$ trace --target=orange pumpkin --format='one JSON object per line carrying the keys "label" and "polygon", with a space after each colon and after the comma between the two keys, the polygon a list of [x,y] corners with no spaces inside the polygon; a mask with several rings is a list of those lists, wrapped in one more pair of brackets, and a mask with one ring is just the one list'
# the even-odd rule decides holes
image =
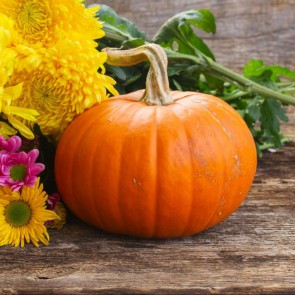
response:
{"label": "orange pumpkin", "polygon": [[147,88],[145,92],[141,91],[115,97],[93,107],[77,117],[67,128],[58,145],[55,164],[56,183],[65,203],[73,213],[86,222],[109,232],[140,237],[154,237],[161,238],[185,236],[194,234],[209,228],[225,219],[241,205],[251,186],[256,170],[256,150],[252,136],[242,118],[231,106],[214,96],[192,92],[169,91],[168,79],[165,73],[166,64],[165,55],[158,46],[150,45],[124,52],[108,49],[109,63],[122,66],[122,60],[131,65],[132,55],[137,63],[148,56],[151,66],[147,81]]}

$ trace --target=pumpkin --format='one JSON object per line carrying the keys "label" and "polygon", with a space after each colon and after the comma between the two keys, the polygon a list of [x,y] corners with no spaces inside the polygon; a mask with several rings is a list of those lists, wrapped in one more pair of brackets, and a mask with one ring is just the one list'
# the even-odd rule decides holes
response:
{"label": "pumpkin", "polygon": [[170,91],[166,72],[167,58],[163,49],[159,46],[153,44],[128,50],[106,49],[109,63],[113,65],[131,65],[149,59],[151,64],[146,89],[108,99],[84,112],[73,120],[64,133],[57,147],[55,163],[55,173],[57,186],[65,203],[72,212],[82,220],[103,230],[113,233],[148,238],[168,238],[192,235],[210,228],[225,219],[239,207],[248,193],[256,171],[256,150],[252,135],[240,115],[230,106],[220,99],[211,95],[193,92]]}

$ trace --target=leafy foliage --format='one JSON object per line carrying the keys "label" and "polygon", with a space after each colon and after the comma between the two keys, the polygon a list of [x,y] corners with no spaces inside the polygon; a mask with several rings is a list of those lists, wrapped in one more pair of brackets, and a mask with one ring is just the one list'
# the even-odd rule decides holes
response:
{"label": "leafy foliage", "polygon": [[[99,19],[105,23],[103,28],[107,36],[99,40],[99,50],[106,47],[123,48],[132,48],[140,46],[144,44],[146,40],[145,34],[138,29],[131,21],[118,15],[113,9],[106,5],[100,5],[100,8],[98,12]],[[148,71],[148,64],[144,64],[130,67],[114,67],[106,64],[107,73],[117,81],[117,91],[122,94],[130,92],[137,89],[145,87],[145,77]]]}
{"label": "leafy foliage", "polygon": [[178,14],[173,17],[166,22],[159,30],[154,37],[153,41],[162,45],[165,47],[173,48],[176,42],[178,48],[177,51],[182,53],[191,54],[197,54],[202,53],[211,58],[214,59],[214,55],[210,49],[202,39],[196,35],[192,27],[193,26],[208,33],[215,33],[216,29],[215,19],[213,15],[210,11],[206,10],[190,10]]}
{"label": "leafy foliage", "polygon": [[106,5],[101,5],[98,13],[99,19],[105,23],[103,28],[106,33],[107,37],[100,40],[100,45],[103,47],[109,46],[116,47],[120,47],[130,40],[132,42],[130,44],[131,46],[133,41],[133,47],[138,46],[143,44],[146,38],[144,33],[139,30],[132,22],[120,16],[111,8]]}
{"label": "leafy foliage", "polygon": [[[288,120],[284,107],[284,102],[290,102],[295,104],[295,98],[291,95],[295,89],[295,72],[285,67],[274,65],[264,65],[263,60],[250,60],[244,67],[244,75],[239,75],[215,62],[214,54],[209,47],[200,36],[200,32],[215,34],[216,26],[214,15],[209,10],[189,10],[177,14],[163,24],[152,39],[148,41],[143,33],[130,21],[120,16],[112,9],[106,5],[102,5],[98,15],[104,23],[105,37],[100,40],[100,50],[106,46],[127,48],[136,47],[148,42],[158,43],[165,48],[169,62],[168,69],[168,74],[171,88],[184,91],[199,91],[215,95],[223,99],[238,111],[247,124],[254,137],[259,155],[265,148],[279,148],[287,139],[280,132],[280,122]],[[118,82],[117,87],[120,93],[125,93],[145,87],[145,79],[148,68],[146,62],[132,67],[124,68],[106,66],[109,73]]]}

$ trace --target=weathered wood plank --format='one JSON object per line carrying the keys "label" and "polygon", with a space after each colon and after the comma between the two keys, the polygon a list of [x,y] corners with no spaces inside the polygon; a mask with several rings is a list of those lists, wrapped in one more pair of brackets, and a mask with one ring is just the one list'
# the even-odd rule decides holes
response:
{"label": "weathered wood plank", "polygon": [[[162,240],[143,240],[113,235],[97,230],[72,217],[63,230],[51,230],[51,241],[50,246],[37,249],[30,245],[22,249],[6,247],[1,248],[0,294],[37,294],[41,293],[68,294],[91,294],[95,293],[112,294],[238,294],[295,294],[295,192],[294,188],[295,142],[274,153],[265,153],[259,164],[255,180],[250,192],[242,206],[229,218],[217,226],[200,234],[185,238]],[[288,125],[295,129],[295,121],[292,116]]]}

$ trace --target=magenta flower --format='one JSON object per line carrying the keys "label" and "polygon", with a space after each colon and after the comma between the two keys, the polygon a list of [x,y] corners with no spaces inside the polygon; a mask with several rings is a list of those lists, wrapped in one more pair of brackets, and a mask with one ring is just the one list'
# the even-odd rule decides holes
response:
{"label": "magenta flower", "polygon": [[[36,160],[40,152],[36,149],[34,149],[26,153],[27,152],[12,153],[2,154],[0,161],[0,185],[5,186],[9,186],[15,191],[19,190],[23,185],[29,186],[33,187],[37,179],[37,175],[43,171],[46,167],[41,163],[35,163]],[[16,145],[13,146],[16,147]]]}
{"label": "magenta flower", "polygon": [[6,140],[3,136],[0,136],[0,150],[1,154],[6,153],[13,153],[18,151],[21,146],[22,142],[20,137],[18,136],[12,136]]}
{"label": "magenta flower", "polygon": [[[61,200],[61,198],[59,194],[57,193],[52,194],[54,195],[49,195],[47,201],[47,209],[50,210],[55,211],[56,207]],[[46,221],[44,225],[47,227],[53,226],[55,221],[53,220],[48,220],[50,221]]]}
{"label": "magenta flower", "polygon": [[54,193],[53,195],[48,196],[47,203],[47,209],[50,210],[54,210],[57,204],[61,199],[60,195],[58,193]]}

